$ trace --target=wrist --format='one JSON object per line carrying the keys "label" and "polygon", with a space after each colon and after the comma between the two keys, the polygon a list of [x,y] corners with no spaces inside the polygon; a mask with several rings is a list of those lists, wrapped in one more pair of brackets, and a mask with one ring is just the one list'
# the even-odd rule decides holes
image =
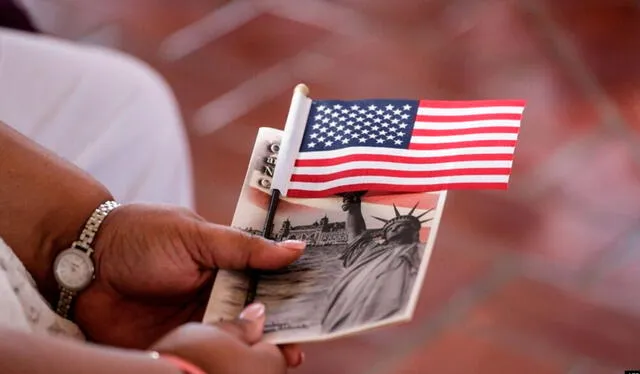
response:
{"label": "wrist", "polygon": [[56,257],[63,251],[71,247],[73,243],[79,239],[80,235],[92,213],[105,201],[113,200],[113,196],[104,189],[96,189],[73,200],[72,204],[60,205],[50,211],[44,218],[41,231],[42,235],[40,250],[37,254],[38,258],[32,260],[31,265],[27,267],[34,278],[43,296],[53,305],[58,298],[60,290],[54,274],[54,265]]}

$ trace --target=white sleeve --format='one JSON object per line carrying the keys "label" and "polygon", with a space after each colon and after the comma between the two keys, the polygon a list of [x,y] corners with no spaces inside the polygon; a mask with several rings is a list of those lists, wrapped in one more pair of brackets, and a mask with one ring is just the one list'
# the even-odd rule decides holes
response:
{"label": "white sleeve", "polygon": [[70,321],[64,319],[56,314],[37,290],[34,280],[8,245],[0,237],[0,327],[17,329],[21,331],[65,336],[78,339],[84,339],[80,329]]}

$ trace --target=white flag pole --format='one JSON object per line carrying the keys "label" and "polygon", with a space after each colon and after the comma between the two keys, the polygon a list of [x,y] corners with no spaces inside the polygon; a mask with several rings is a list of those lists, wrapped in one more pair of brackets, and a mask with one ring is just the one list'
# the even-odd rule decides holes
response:
{"label": "white flag pole", "polygon": [[[284,133],[278,153],[274,175],[271,185],[271,196],[262,232],[263,238],[272,239],[273,224],[280,197],[286,195],[296,159],[299,151],[311,106],[312,100],[307,97],[309,90],[307,86],[303,84],[298,84],[294,90],[291,105],[285,125]],[[260,274],[254,270],[249,273],[249,283],[245,301],[245,307],[255,301]]]}
{"label": "white flag pole", "polygon": [[277,190],[280,195],[287,196],[291,176],[293,172],[295,161],[298,155],[311,106],[312,100],[308,98],[309,88],[303,84],[299,84],[295,87],[288,116],[285,124],[284,133],[278,153],[275,170],[271,186],[272,193]]}

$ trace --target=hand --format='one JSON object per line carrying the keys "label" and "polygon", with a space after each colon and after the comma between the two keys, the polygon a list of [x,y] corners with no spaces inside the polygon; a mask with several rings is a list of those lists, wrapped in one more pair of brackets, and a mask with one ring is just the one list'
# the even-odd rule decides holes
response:
{"label": "hand", "polygon": [[349,211],[349,210],[352,206],[356,206],[360,204],[361,202],[361,197],[365,195],[367,191],[356,191],[358,192],[353,192],[343,193],[339,195],[343,197],[343,202],[342,207],[343,211]]}
{"label": "hand", "polygon": [[238,320],[231,322],[224,322],[211,326],[195,323],[184,325],[174,330],[151,346],[151,350],[179,357],[197,366],[207,373],[224,374],[228,373],[239,374],[275,374],[286,373],[288,361],[292,367],[302,363],[303,356],[290,351],[283,354],[273,345],[259,342],[261,338],[265,320],[264,307],[260,304],[255,304],[248,307],[240,316]]}
{"label": "hand", "polygon": [[[116,208],[105,220],[95,240],[95,250],[96,278],[90,286],[78,295],[74,311],[74,317],[89,339],[100,343],[123,347],[146,349],[150,344],[177,327],[191,321],[201,321],[210,293],[216,268],[234,269],[239,270],[248,267],[256,269],[277,269],[292,263],[300,256],[304,247],[304,242],[290,242],[276,243],[227,227],[209,223],[190,211],[180,208],[134,204]],[[295,347],[284,347],[293,350],[299,349]]]}

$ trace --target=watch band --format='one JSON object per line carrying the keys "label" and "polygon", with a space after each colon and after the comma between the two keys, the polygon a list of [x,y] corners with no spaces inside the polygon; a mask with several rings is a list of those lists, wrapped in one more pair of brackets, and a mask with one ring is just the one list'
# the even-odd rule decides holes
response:
{"label": "watch band", "polygon": [[69,290],[61,286],[61,289],[56,311],[57,314],[64,318],[67,318],[73,299],[75,295],[75,291]]}
{"label": "watch band", "polygon": [[106,201],[99,206],[93,213],[87,221],[83,230],[80,235],[79,239],[72,244],[72,247],[85,250],[89,256],[93,253],[93,249],[91,246],[96,235],[103,221],[111,211],[120,206],[120,204],[114,201]]}
{"label": "watch band", "polygon": [[[94,211],[87,221],[80,235],[78,240],[72,243],[71,248],[83,250],[87,256],[91,257],[94,251],[92,247],[93,241],[103,221],[111,211],[120,206],[120,204],[114,201],[106,201],[97,208]],[[73,299],[77,292],[61,286],[59,299],[57,304],[56,313],[65,318],[67,318]]]}

